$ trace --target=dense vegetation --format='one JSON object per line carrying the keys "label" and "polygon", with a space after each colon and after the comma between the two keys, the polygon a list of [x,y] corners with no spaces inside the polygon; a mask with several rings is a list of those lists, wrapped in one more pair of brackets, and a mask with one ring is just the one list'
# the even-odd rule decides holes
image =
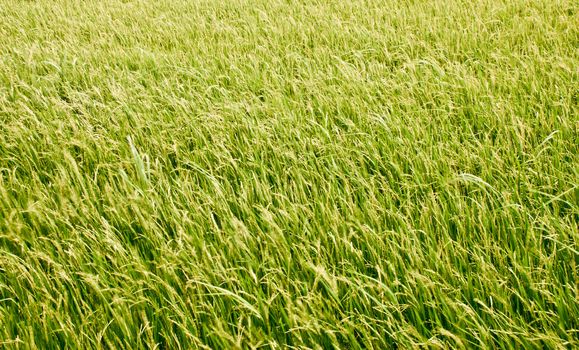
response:
{"label": "dense vegetation", "polygon": [[579,260],[578,20],[575,0],[327,0],[160,0],[156,1],[0,0],[0,344],[12,348],[287,348],[570,348],[579,346],[578,264]]}

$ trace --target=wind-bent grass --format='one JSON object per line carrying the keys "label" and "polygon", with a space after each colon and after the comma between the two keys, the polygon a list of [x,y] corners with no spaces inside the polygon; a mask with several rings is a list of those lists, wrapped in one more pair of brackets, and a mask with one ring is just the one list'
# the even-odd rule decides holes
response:
{"label": "wind-bent grass", "polygon": [[10,348],[325,348],[571,348],[579,346],[578,227],[579,216],[578,21],[577,4],[572,0],[292,1],[273,0],[149,1],[20,1],[0,0],[0,343]]}

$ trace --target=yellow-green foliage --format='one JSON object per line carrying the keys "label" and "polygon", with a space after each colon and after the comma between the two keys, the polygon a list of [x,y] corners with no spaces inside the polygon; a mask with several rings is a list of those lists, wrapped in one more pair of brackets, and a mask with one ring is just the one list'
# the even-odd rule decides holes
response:
{"label": "yellow-green foliage", "polygon": [[0,343],[10,348],[32,349],[87,348],[274,348],[357,349],[420,348],[571,348],[579,346],[578,247],[579,196],[578,79],[579,16],[577,2],[570,0],[75,0],[0,0]]}

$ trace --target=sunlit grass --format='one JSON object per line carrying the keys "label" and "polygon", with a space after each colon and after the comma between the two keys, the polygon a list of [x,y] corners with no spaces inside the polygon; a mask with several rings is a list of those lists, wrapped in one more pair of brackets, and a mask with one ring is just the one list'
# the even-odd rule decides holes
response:
{"label": "sunlit grass", "polygon": [[578,229],[579,213],[578,24],[577,4],[570,0],[294,1],[271,0],[151,1],[16,1],[0,0],[0,343],[10,348],[307,348],[572,348],[579,345]]}

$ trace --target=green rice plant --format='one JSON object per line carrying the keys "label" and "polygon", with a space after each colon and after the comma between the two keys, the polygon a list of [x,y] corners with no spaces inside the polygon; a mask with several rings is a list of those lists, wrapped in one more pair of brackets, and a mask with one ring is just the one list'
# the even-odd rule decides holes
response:
{"label": "green rice plant", "polygon": [[579,250],[578,4],[569,0],[458,0],[446,1],[366,0],[326,1],[289,0],[29,1],[0,0],[0,347],[17,349],[103,348],[212,349],[405,349],[409,348],[570,349],[579,345]]}

